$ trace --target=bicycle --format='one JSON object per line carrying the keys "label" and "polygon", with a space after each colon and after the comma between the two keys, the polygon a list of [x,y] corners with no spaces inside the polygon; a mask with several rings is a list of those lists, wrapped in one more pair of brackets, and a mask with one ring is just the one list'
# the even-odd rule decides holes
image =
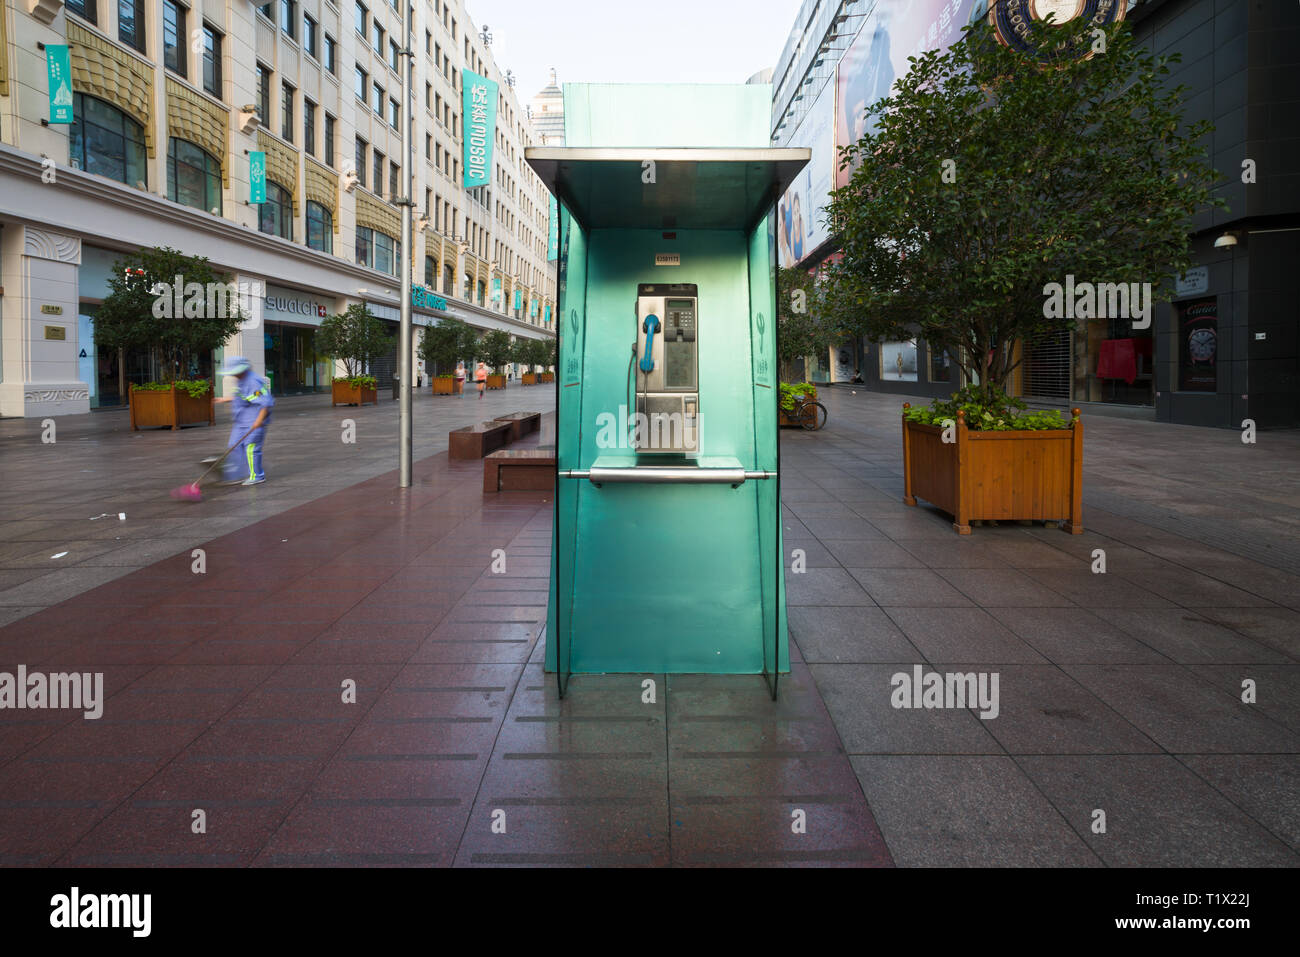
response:
{"label": "bicycle", "polygon": [[825,406],[806,395],[798,395],[792,410],[781,409],[784,423],[793,426],[801,426],[804,430],[817,431],[824,427],[828,417],[828,413]]}

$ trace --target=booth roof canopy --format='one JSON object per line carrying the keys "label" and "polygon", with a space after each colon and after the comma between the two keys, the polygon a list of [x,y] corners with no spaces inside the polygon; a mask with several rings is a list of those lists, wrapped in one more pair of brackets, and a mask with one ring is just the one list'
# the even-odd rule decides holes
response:
{"label": "booth roof canopy", "polygon": [[[752,229],[771,209],[812,155],[809,148],[673,148],[665,149],[536,147],[525,150],[526,161],[584,229],[611,228],[672,229]],[[653,161],[653,182],[647,182],[651,168],[646,161]]]}

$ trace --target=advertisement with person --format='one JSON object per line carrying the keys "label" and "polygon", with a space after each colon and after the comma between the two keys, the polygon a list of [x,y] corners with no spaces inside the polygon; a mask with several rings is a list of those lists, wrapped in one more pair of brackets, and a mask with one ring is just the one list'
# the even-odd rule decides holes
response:
{"label": "advertisement with person", "polygon": [[880,346],[880,377],[882,381],[905,381],[914,382],[918,381],[917,340],[910,340],[905,342],[882,342]]}
{"label": "advertisement with person", "polygon": [[945,49],[959,38],[973,11],[988,6],[976,0],[878,0],[852,45],[837,65],[837,81],[835,187],[849,183],[854,168],[839,169],[838,148],[853,144],[875,127],[866,114],[867,108],[888,95],[894,82],[909,71],[908,58],[932,49]]}
{"label": "advertisement with person", "polygon": [[788,145],[794,147],[809,147],[812,151],[811,160],[796,177],[779,203],[777,225],[780,265],[785,268],[795,265],[826,241],[829,236],[824,208],[828,201],[833,179],[834,153],[834,83],[827,83]]}

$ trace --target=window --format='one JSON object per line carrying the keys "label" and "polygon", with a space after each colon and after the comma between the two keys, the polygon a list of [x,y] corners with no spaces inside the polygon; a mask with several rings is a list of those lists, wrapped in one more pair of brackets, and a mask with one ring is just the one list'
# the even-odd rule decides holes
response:
{"label": "window", "polygon": [[203,87],[206,92],[218,98],[222,96],[221,53],[222,47],[222,35],[211,27],[206,25],[203,29]]}
{"label": "window", "polygon": [[306,204],[306,212],[307,244],[309,248],[327,253],[332,253],[332,216],[329,210],[321,204],[309,200]]}
{"label": "window", "polygon": [[143,0],[118,0],[118,15],[119,37],[120,41],[142,52],[145,48],[144,25],[145,17]]}
{"label": "window", "polygon": [[281,104],[282,110],[281,137],[290,143],[294,142],[294,102],[295,88],[287,82],[282,82],[282,91]]}
{"label": "window", "polygon": [[317,43],[318,29],[316,21],[309,15],[304,14],[303,22],[302,45],[305,52],[315,58],[318,54],[318,47]]}
{"label": "window", "polygon": [[295,39],[296,19],[296,3],[292,0],[279,0],[280,22],[280,28],[285,35],[291,39]]}
{"label": "window", "polygon": [[389,44],[389,64],[394,71],[400,73],[400,47],[396,42],[390,39]]}
{"label": "window", "polygon": [[356,97],[364,103],[367,97],[367,82],[368,76],[366,72],[358,66],[355,69],[355,79],[354,90]]}
{"label": "window", "polygon": [[71,129],[70,162],[73,167],[133,186],[147,186],[147,163],[142,126],[118,109],[103,101],[80,93],[74,93],[74,122]]}
{"label": "window", "polygon": [[304,98],[303,112],[304,124],[304,132],[303,147],[306,153],[314,156],[316,151],[315,140],[316,104]]}
{"label": "window", "polygon": [[92,23],[97,23],[97,13],[95,0],[67,0],[65,5],[68,10],[80,16],[84,19]]}
{"label": "window", "polygon": [[385,52],[384,43],[384,39],[385,33],[382,27],[378,22],[374,22],[372,26],[373,44],[375,52],[382,58]]}
{"label": "window", "polygon": [[336,159],[335,154],[335,118],[327,113],[324,120],[324,129],[323,133],[324,143],[324,157],[326,165],[334,168]]}
{"label": "window", "polygon": [[397,267],[400,261],[400,243],[386,234],[359,225],[356,230],[356,256],[358,265],[365,265],[390,275],[397,275]]}
{"label": "window", "polygon": [[221,166],[217,160],[195,144],[174,137],[169,140],[167,163],[168,197],[173,201],[221,216],[222,199]]}
{"label": "window", "polygon": [[453,267],[449,264],[444,263],[443,270],[443,282],[442,291],[445,295],[454,296],[455,292],[454,287],[454,272]]}
{"label": "window", "polygon": [[324,40],[324,64],[327,71],[337,77],[337,50],[336,41],[326,33]]}
{"label": "window", "polygon": [[372,83],[372,105],[374,113],[382,118],[384,105],[385,93],[384,88],[377,83]]}
{"label": "window", "polygon": [[270,105],[270,94],[271,70],[259,64],[257,68],[257,89],[259,118],[264,126],[269,123]]}
{"label": "window", "polygon": [[377,194],[382,195],[383,191],[383,187],[385,163],[385,155],[375,148],[372,153],[374,181],[373,186],[373,191]]}
{"label": "window", "polygon": [[433,41],[431,32],[426,29],[426,55],[430,55],[432,52]]}
{"label": "window", "polygon": [[426,144],[425,151],[426,159],[433,159],[433,138],[431,134],[426,134]]}
{"label": "window", "polygon": [[440,172],[442,169],[442,163],[443,151],[440,143],[435,146],[436,154],[435,166]]}
{"label": "window", "polygon": [[426,81],[426,95],[425,97],[426,109],[432,108],[433,102],[433,92],[432,85]]}
{"label": "window", "polygon": [[396,100],[389,98],[389,117],[388,121],[391,127],[396,130],[400,130],[400,105]]}
{"label": "window", "polygon": [[401,167],[395,163],[390,163],[390,177],[389,181],[390,191],[395,198],[404,192],[401,176]]}
{"label": "window", "polygon": [[436,287],[436,279],[438,272],[438,264],[436,258],[427,255],[425,260],[424,285],[432,289]]}
{"label": "window", "polygon": [[163,7],[163,58],[165,67],[183,76],[186,74],[186,54],[187,38],[185,24],[185,9],[172,0],[165,0]]}
{"label": "window", "polygon": [[364,36],[366,32],[367,14],[367,9],[364,4],[357,2],[355,6],[355,18],[354,22],[356,31],[360,33]]}
{"label": "window", "polygon": [[366,161],[367,145],[365,140],[357,136],[355,150],[355,171],[358,178],[358,183],[363,187],[367,186],[367,181],[366,177],[367,167]]}
{"label": "window", "polygon": [[259,206],[259,231],[292,241],[292,203],[290,193],[279,185],[268,180],[266,184],[266,201]]}

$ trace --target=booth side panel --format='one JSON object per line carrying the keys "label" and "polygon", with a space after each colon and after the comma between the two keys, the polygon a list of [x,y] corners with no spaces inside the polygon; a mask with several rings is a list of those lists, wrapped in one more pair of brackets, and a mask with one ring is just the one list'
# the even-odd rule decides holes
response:
{"label": "booth side panel", "polygon": [[[777,408],[779,397],[777,366],[776,275],[773,266],[775,259],[768,219],[763,219],[750,234],[748,246],[749,305],[756,468],[779,472],[779,446]],[[764,662],[766,670],[777,673],[789,671],[788,643],[785,616],[784,556],[780,516],[779,478],[756,483],[756,541],[762,597]]]}
{"label": "booth side panel", "polygon": [[[580,427],[582,416],[583,345],[587,323],[586,297],[587,279],[587,238],[561,203],[559,207],[561,247],[557,304],[558,363],[556,420],[557,470],[581,468]],[[578,548],[580,486],[586,482],[557,478],[553,528],[553,559],[549,589],[545,667],[548,672],[570,673],[575,593],[580,584],[576,579],[575,558]]]}

